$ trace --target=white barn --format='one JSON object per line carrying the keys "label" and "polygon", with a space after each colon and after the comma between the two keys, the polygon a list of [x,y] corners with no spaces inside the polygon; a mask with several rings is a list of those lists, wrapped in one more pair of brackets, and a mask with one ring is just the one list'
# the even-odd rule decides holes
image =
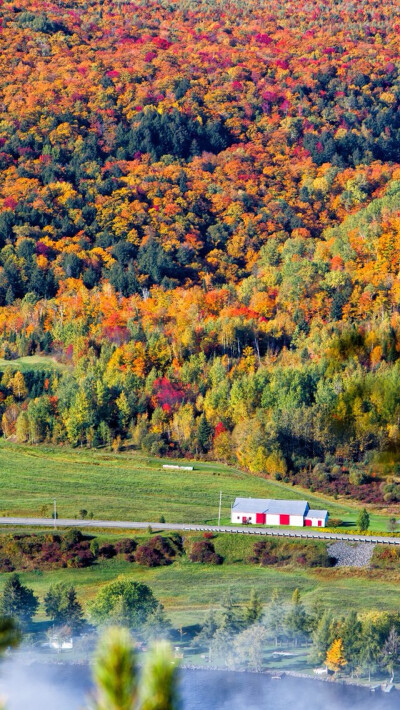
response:
{"label": "white barn", "polygon": [[283,525],[301,527],[306,526],[325,527],[328,519],[328,511],[324,510],[310,510],[308,501],[263,499],[247,498],[236,498],[231,510],[231,522],[245,524]]}

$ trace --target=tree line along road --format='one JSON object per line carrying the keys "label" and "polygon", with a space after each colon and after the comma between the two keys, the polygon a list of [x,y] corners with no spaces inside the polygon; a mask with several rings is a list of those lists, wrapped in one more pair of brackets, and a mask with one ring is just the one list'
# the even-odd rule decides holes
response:
{"label": "tree line along road", "polygon": [[135,530],[151,528],[156,530],[209,532],[230,533],[277,537],[334,540],[343,540],[351,542],[367,542],[375,544],[400,545],[400,538],[386,536],[331,533],[318,530],[311,530],[304,528],[297,530],[290,530],[271,528],[241,528],[233,526],[226,526],[178,523],[167,523],[99,520],[77,519],[57,519],[56,524],[52,518],[0,517],[0,525],[9,526],[42,527],[58,528],[62,527],[95,528],[128,529]]}

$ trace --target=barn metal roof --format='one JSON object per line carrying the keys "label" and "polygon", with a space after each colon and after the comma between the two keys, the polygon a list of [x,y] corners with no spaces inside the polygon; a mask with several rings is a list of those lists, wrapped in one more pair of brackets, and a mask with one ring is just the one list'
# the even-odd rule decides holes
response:
{"label": "barn metal roof", "polygon": [[328,515],[328,511],[326,510],[318,510],[312,509],[314,510],[309,509],[307,513],[307,517],[310,518],[324,518]]}
{"label": "barn metal roof", "polygon": [[245,498],[236,498],[232,510],[242,513],[262,513],[290,515],[305,515],[308,510],[308,501],[284,500]]}

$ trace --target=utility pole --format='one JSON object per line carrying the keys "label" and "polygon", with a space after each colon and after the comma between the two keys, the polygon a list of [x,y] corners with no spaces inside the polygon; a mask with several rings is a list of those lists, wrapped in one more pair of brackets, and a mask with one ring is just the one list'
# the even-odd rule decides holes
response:
{"label": "utility pole", "polygon": [[54,521],[54,528],[56,528],[57,518],[57,508],[56,499],[54,499],[54,511],[53,515]]}
{"label": "utility pole", "polygon": [[221,514],[222,495],[222,491],[220,491],[219,505],[218,520],[218,526],[220,526]]}

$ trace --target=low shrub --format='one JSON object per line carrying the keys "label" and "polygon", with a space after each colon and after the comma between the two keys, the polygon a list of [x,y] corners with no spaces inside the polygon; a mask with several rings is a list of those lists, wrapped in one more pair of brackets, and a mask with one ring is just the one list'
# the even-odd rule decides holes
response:
{"label": "low shrub", "polygon": [[201,541],[195,541],[192,545],[191,549],[189,553],[189,558],[192,562],[205,563],[210,564],[219,565],[223,563],[223,557],[215,552],[214,544],[208,540],[203,540]]}
{"label": "low shrub", "polygon": [[383,495],[384,501],[389,503],[394,502],[400,502],[400,484],[393,482],[390,483],[382,484],[381,488]]}
{"label": "low shrub", "polygon": [[106,559],[110,559],[116,556],[117,553],[116,548],[113,544],[109,543],[108,543],[101,545],[98,552],[98,556]]}
{"label": "low shrub", "polygon": [[176,546],[170,538],[167,538],[160,535],[157,535],[144,544],[137,547],[134,558],[137,563],[144,566],[151,567],[164,566],[172,563],[176,557],[178,552]]}
{"label": "low shrub", "polygon": [[0,558],[0,572],[4,572],[4,573],[8,572],[12,572],[16,569],[15,568],[11,561],[7,558]]}
{"label": "low shrub", "polygon": [[325,545],[311,543],[291,542],[271,540],[259,540],[254,544],[253,553],[248,560],[249,562],[263,566],[277,565],[278,566],[284,566],[292,564],[299,565],[311,568],[316,567],[329,567],[333,566],[335,562],[333,558],[328,555]]}
{"label": "low shrub", "polygon": [[383,546],[379,545],[374,548],[373,554],[371,560],[371,568],[390,570],[398,570],[400,567],[400,549],[396,546]]}
{"label": "low shrub", "polygon": [[123,538],[115,543],[115,550],[117,554],[129,554],[134,552],[137,548],[137,544],[135,540],[131,538]]}

